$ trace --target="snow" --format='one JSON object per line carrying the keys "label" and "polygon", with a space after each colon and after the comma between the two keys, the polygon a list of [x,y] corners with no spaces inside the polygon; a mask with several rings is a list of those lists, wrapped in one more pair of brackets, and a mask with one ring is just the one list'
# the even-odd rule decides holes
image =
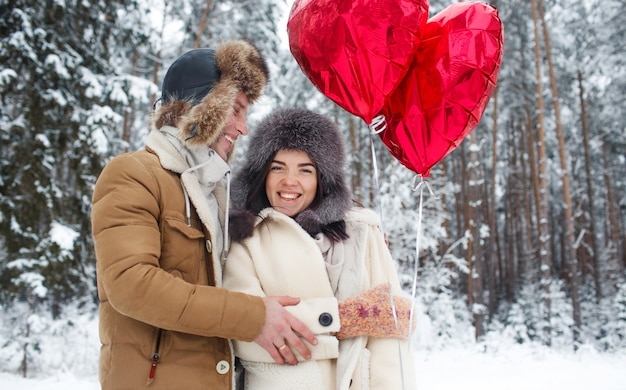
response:
{"label": "snow", "polygon": [[88,377],[78,377],[70,373],[60,373],[54,376],[46,378],[25,379],[18,376],[5,373],[0,373],[0,387],[4,390],[26,389],[33,390],[66,390],[81,389],[85,390],[96,389],[101,389],[96,376]]}
{"label": "snow", "polygon": [[74,241],[78,238],[80,234],[73,229],[67,226],[61,224],[57,222],[53,222],[51,225],[51,230],[50,235],[53,242],[57,243],[62,250],[67,251],[71,251],[74,247]]}
{"label": "snow", "polygon": [[[595,389],[610,390],[624,390],[626,386],[626,377],[623,373],[623,369],[626,365],[626,356],[614,355],[602,355],[587,351],[576,354],[562,354],[547,350],[535,351],[526,347],[499,353],[484,353],[473,351],[471,347],[430,352],[422,351],[416,354],[416,371],[418,390],[474,389],[489,390],[552,390],[556,389],[581,390]],[[0,388],[7,390],[27,389],[32,390],[44,390],[100,389],[96,375],[84,377],[66,372],[43,378],[24,379],[14,374],[0,373]]]}
{"label": "snow", "polygon": [[547,348],[520,346],[497,352],[480,352],[470,348],[455,348],[434,352],[418,352],[416,366],[419,390],[444,389],[521,390],[552,390],[556,389],[581,390],[585,389],[620,390],[626,389],[626,377],[623,373],[623,369],[626,365],[626,356],[620,355],[599,354],[592,351],[581,351],[577,353],[560,353]]}
{"label": "snow", "polygon": [[[477,389],[486,390],[552,390],[557,389],[580,390],[596,389],[609,390],[626,390],[626,376],[623,369],[626,365],[626,350],[619,353],[600,353],[590,347],[581,347],[578,352],[564,351],[531,343],[517,344],[502,338],[493,338],[481,344],[467,344],[457,343],[441,348],[428,348],[416,343],[415,364],[415,374],[417,378],[417,390]],[[97,356],[98,352],[97,319],[93,317],[87,321],[79,317],[76,322],[88,338],[80,342],[67,343],[60,345],[55,342],[47,342],[54,346],[54,354],[47,359],[58,363],[60,357],[74,356],[78,358],[68,360],[69,364],[59,367],[57,363],[51,371],[37,374],[34,378],[23,378],[17,373],[0,372],[0,388],[4,390],[71,390],[75,389],[88,390],[100,388],[97,377]]]}

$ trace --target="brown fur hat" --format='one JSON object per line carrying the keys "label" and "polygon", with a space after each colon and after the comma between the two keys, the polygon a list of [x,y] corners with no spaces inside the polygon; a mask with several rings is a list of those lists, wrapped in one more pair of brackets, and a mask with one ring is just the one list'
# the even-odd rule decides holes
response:
{"label": "brown fur hat", "polygon": [[258,99],[269,78],[269,72],[264,59],[258,50],[248,42],[238,40],[225,43],[214,49],[195,49],[184,54],[173,63],[168,70],[163,82],[161,107],[154,112],[153,121],[156,130],[167,125],[180,129],[180,139],[192,145],[210,145],[217,139],[232,112],[236,97],[239,92],[245,92],[250,105]]}

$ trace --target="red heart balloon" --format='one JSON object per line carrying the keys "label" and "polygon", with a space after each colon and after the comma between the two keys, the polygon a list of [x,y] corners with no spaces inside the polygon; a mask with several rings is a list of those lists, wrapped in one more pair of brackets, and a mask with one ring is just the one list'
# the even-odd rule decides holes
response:
{"label": "red heart balloon", "polygon": [[428,0],[296,0],[290,12],[287,27],[291,52],[305,74],[320,91],[347,111],[362,118],[367,124],[371,123],[374,116],[380,113],[386,99],[398,85],[406,73],[419,39],[420,27],[425,24],[428,14]]}
{"label": "red heart balloon", "polygon": [[496,84],[503,53],[503,28],[495,8],[485,3],[474,2],[453,4],[427,21],[423,31],[420,43],[409,71],[398,87],[389,98],[382,110],[388,127],[378,135],[391,152],[403,165],[424,177],[428,176],[432,167],[458,146],[463,139],[477,126]]}

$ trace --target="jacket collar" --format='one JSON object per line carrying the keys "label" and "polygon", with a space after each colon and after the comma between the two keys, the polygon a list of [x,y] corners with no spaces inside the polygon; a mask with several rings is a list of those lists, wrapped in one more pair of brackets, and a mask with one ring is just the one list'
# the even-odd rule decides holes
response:
{"label": "jacket collar", "polygon": [[[187,219],[190,219],[190,203],[193,204],[199,217],[211,236],[216,238],[221,237],[222,254],[216,254],[215,259],[223,262],[229,246],[228,230],[224,228],[228,223],[230,168],[215,152],[211,159],[206,151],[207,159],[197,164],[199,159],[191,159],[187,156],[189,152],[181,143],[177,136],[178,130],[170,126],[165,126],[157,130],[153,128],[146,138],[146,147],[154,152],[159,158],[162,167],[180,175],[186,202]],[[221,266],[220,261],[214,262],[216,269],[216,283],[221,284]],[[214,197],[217,202],[218,209],[216,215],[209,205],[208,197]],[[196,165],[190,166],[189,160],[193,160]],[[208,150],[205,145],[204,150]]]}

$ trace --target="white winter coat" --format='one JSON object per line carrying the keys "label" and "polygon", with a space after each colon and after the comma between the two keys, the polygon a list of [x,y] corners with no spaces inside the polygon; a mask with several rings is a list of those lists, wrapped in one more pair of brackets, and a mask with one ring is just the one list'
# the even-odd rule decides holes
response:
{"label": "white winter coat", "polygon": [[[336,292],[331,285],[327,265],[315,240],[291,218],[270,208],[261,211],[257,220],[253,236],[239,243],[233,243],[224,269],[223,284],[225,288],[261,296],[289,295],[302,298],[301,303],[288,309],[308,326],[318,337],[318,345],[310,347],[312,359],[294,366],[275,364],[267,351],[254,343],[234,341],[235,353],[241,358],[246,371],[246,389],[259,390],[325,389],[352,390],[388,390],[403,389],[401,372],[404,372],[404,390],[415,389],[414,366],[412,356],[408,351],[406,340],[359,337],[339,341],[331,333],[339,330],[338,302],[360,294],[377,285],[389,282],[397,294],[402,294],[393,262],[379,227],[379,219],[373,211],[354,208],[346,213],[345,220],[349,238],[334,248],[343,251],[338,257],[343,259]],[[329,327],[321,325],[319,320],[321,313],[330,313],[333,319]]]}

